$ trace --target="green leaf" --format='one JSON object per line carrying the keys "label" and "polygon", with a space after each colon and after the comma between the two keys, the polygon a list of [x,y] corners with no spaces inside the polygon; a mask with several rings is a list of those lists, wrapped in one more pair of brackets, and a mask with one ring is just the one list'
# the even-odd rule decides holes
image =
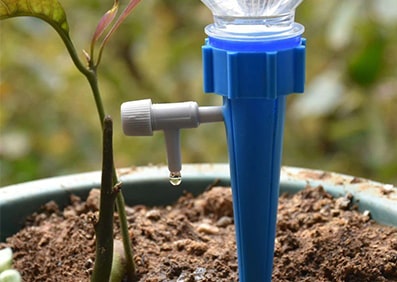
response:
{"label": "green leaf", "polygon": [[39,18],[52,26],[61,38],[65,45],[75,65],[84,75],[88,75],[89,71],[80,61],[75,48],[69,36],[69,25],[68,25],[65,11],[59,1],[55,0],[0,0],[0,20],[16,17],[26,16]]}
{"label": "green leaf", "polygon": [[66,13],[60,3],[56,0],[0,0],[0,20],[6,19],[14,17],[27,16],[35,17],[43,20],[48,23],[56,29],[58,33],[63,33],[63,35],[68,35],[69,31],[69,28],[66,17]]}

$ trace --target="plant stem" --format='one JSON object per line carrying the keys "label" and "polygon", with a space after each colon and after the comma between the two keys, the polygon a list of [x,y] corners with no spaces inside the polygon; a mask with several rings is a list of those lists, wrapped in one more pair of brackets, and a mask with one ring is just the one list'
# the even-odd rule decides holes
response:
{"label": "plant stem", "polygon": [[[127,219],[125,212],[125,202],[124,197],[121,191],[117,194],[116,201],[116,206],[120,221],[120,227],[125,254],[126,264],[126,271],[129,282],[136,281],[136,272],[135,263],[133,259],[133,254],[131,241],[129,236]],[[92,72],[93,76],[86,76],[91,86],[92,92],[93,92],[99,116],[100,119],[105,116],[104,109],[98,86],[97,80],[96,71]],[[115,185],[119,182],[116,169],[113,163],[113,184]]]}
{"label": "plant stem", "polygon": [[[125,202],[122,193],[118,193],[116,200],[116,206],[120,221],[120,227],[122,238],[124,248],[126,264],[126,273],[128,282],[132,282],[137,281],[136,269],[135,264],[133,257],[132,244],[129,236],[128,227],[125,210]],[[117,184],[117,176],[114,174],[115,180]]]}
{"label": "plant stem", "polygon": [[113,226],[114,204],[118,190],[113,188],[113,148],[112,144],[113,126],[112,121],[110,117],[105,117],[103,124],[103,150],[102,173],[100,199],[100,204],[99,221],[95,224],[96,242],[96,255],[94,268],[91,281],[96,282],[105,282],[109,281],[111,271],[113,255]]}
{"label": "plant stem", "polygon": [[[100,121],[101,126],[103,129],[103,123],[102,123],[105,118],[105,112],[98,85],[98,81],[97,76],[96,67],[92,67],[93,63],[89,63],[89,68],[86,68],[81,62],[77,54],[72,42],[68,36],[61,32],[60,34],[63,41],[66,46],[69,53],[75,65],[80,72],[85,76],[88,81],[92,91],[95,100],[97,111]],[[125,211],[125,203],[123,195],[121,191],[116,195],[116,204],[120,222],[122,240],[123,242],[126,261],[126,267],[128,282],[136,281],[136,271],[135,264],[133,258],[132,244],[129,237],[128,226]],[[112,161],[113,181],[113,185],[115,185],[119,182],[116,169]]]}

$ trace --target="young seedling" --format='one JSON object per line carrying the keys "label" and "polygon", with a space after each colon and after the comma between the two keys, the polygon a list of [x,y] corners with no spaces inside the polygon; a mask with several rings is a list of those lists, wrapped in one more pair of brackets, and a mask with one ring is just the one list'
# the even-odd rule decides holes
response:
{"label": "young seedling", "polygon": [[[106,44],[112,35],[141,0],[130,0],[126,7],[117,18],[119,4],[119,0],[114,0],[113,7],[103,15],[97,26],[91,41],[89,52],[83,51],[86,60],[85,64],[80,58],[69,35],[69,26],[67,20],[66,13],[59,1],[55,0],[2,0],[0,3],[0,20],[16,17],[26,16],[38,18],[52,26],[61,38],[75,66],[86,78],[90,86],[95,102],[101,126],[104,130],[104,158],[102,184],[103,191],[101,193],[107,193],[111,200],[109,204],[104,204],[105,201],[101,202],[99,220],[95,227],[97,236],[97,254],[92,281],[109,281],[110,272],[112,261],[113,239],[113,231],[109,232],[113,227],[113,222],[109,215],[113,216],[115,200],[120,221],[121,233],[124,249],[126,276],[128,281],[135,281],[136,277],[131,244],[129,237],[128,229],[124,205],[124,199],[120,189],[117,174],[113,162],[113,154],[111,148],[112,131],[111,118],[105,118],[105,112],[98,84],[97,70],[101,60],[103,51]],[[95,52],[98,45],[98,53],[96,56]],[[101,254],[104,247],[107,251]]]}
{"label": "young seedling", "polygon": [[11,248],[6,248],[1,250],[0,251],[0,282],[21,282],[22,280],[20,273],[16,270],[12,268],[12,256],[13,256]]}

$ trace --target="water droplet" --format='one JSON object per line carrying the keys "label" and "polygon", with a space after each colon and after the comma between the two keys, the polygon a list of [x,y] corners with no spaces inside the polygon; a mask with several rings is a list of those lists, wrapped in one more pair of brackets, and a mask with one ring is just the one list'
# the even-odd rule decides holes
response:
{"label": "water droplet", "polygon": [[169,180],[170,182],[173,186],[177,186],[181,184],[182,180],[181,174],[178,170],[178,172],[170,172]]}

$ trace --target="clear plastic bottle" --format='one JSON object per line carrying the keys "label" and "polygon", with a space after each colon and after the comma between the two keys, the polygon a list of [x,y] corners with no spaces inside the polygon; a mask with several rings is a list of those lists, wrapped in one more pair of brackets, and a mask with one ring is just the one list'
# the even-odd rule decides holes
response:
{"label": "clear plastic bottle", "polygon": [[214,18],[214,23],[206,27],[206,32],[209,37],[213,37],[221,39],[240,40],[271,40],[284,39],[298,36],[303,33],[304,27],[298,23],[294,22],[296,7],[304,0],[201,0],[212,11]]}

